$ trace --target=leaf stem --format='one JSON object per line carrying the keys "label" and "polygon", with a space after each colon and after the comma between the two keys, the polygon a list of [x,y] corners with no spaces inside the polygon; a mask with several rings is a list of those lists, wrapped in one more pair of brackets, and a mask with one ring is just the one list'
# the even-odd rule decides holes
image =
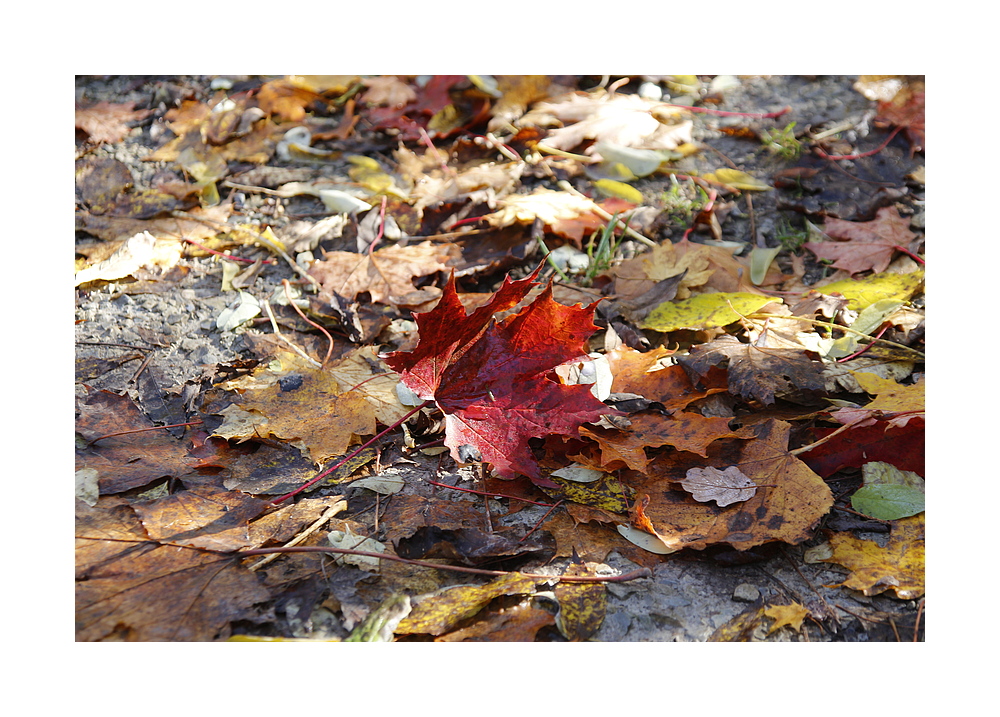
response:
{"label": "leaf stem", "polygon": [[[448,565],[404,558],[390,554],[322,546],[291,546],[289,547],[263,548],[232,552],[228,554],[242,557],[280,553],[325,553],[354,555],[392,561],[441,570],[497,577],[513,574],[511,571],[488,570],[463,566]],[[582,576],[548,575],[518,572],[525,577],[546,581],[575,583],[624,582],[653,575],[648,568],[641,568],[630,572],[613,576]],[[222,551],[209,551],[225,555]]]}
{"label": "leaf stem", "polygon": [[315,477],[295,490],[272,501],[272,505],[277,505],[294,496],[312,486],[373,444],[382,437],[399,426],[412,416],[432,403],[429,399],[413,409],[391,425],[360,446],[349,454],[320,473]]}

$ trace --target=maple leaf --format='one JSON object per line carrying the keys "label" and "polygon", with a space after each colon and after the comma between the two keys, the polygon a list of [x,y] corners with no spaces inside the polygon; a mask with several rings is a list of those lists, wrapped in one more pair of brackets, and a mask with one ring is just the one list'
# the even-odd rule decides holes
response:
{"label": "maple leaf", "polygon": [[457,293],[453,274],[438,305],[432,311],[415,315],[420,341],[412,352],[395,352],[384,357],[386,363],[400,374],[401,381],[423,400],[434,400],[445,415],[445,443],[458,461],[460,446],[472,446],[506,479],[521,473],[538,484],[553,485],[543,477],[529,447],[529,438],[555,434],[575,436],[582,424],[616,412],[592,396],[588,385],[561,385],[546,375],[556,366],[586,353],[584,342],[596,329],[592,321],[595,305],[566,307],[553,301],[551,283],[530,304],[501,322],[492,321],[494,313],[513,307],[526,296],[542,266],[527,278],[513,282],[508,276],[491,300],[467,315]]}
{"label": "maple leaf", "polygon": [[833,267],[847,271],[853,274],[869,270],[882,273],[888,266],[897,247],[904,247],[917,236],[909,228],[909,219],[901,217],[894,206],[880,208],[874,220],[866,222],[854,222],[838,219],[828,218],[824,224],[824,231],[830,238],[848,240],[844,242],[808,242],[803,245],[821,259],[834,260]]}

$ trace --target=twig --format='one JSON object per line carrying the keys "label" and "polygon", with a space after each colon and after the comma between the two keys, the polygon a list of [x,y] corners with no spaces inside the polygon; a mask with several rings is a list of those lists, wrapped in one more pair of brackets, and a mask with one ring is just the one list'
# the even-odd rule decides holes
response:
{"label": "twig", "polygon": [[365,449],[369,447],[382,437],[399,426],[412,416],[433,402],[428,400],[422,403],[410,411],[401,418],[350,453],[295,490],[272,501],[272,504],[276,505],[294,496],[312,486],[359,454]]}
{"label": "twig", "polygon": [[828,155],[821,147],[817,146],[814,148],[821,158],[831,160],[852,160],[870,156],[876,154],[886,147],[888,144],[903,127],[901,125],[896,127],[882,144],[875,149],[868,152],[849,155]]}
{"label": "twig", "polygon": [[522,537],[518,542],[523,542],[534,532],[540,527],[545,520],[554,510],[565,502],[564,500],[559,500],[536,522],[535,526]]}
{"label": "twig", "polygon": [[[347,502],[343,500],[339,500],[335,505],[328,507],[320,517],[309,526],[282,547],[293,547],[299,544],[326,522],[335,515],[347,507]],[[279,553],[274,553],[264,557],[247,568],[251,571],[255,571],[278,558]]]}
{"label": "twig", "polygon": [[150,431],[179,427],[199,425],[204,422],[200,420],[196,420],[191,422],[148,427],[111,433],[100,436],[89,441],[89,445],[104,439],[117,436],[126,435]]}
{"label": "twig", "polygon": [[554,504],[543,503],[534,501],[524,498],[507,494],[463,488],[433,481],[427,480],[426,482],[432,485],[453,490],[491,497],[498,498],[506,498],[545,507],[553,507]]}
{"label": "twig", "polygon": [[721,116],[739,116],[758,119],[776,118],[785,115],[791,111],[791,107],[787,106],[778,111],[769,113],[750,113],[730,111],[725,111],[708,108],[690,106],[667,103],[662,103],[667,106],[678,108],[697,113],[703,113]]}
{"label": "twig", "polygon": [[[318,290],[323,287],[305,270],[301,267],[280,247],[259,233],[244,226],[241,230],[253,234],[258,241],[271,251],[280,256],[289,264],[293,271],[308,281]],[[171,214],[178,218],[187,219],[211,226],[216,229],[220,227],[231,228],[224,223],[192,215],[182,211],[175,211]]]}
{"label": "twig", "polygon": [[322,365],[310,356],[302,349],[282,334],[279,328],[270,305],[269,301],[265,300],[263,303],[271,323],[274,334],[283,341],[299,355],[319,369]]}
{"label": "twig", "polygon": [[882,327],[878,333],[873,337],[871,342],[867,344],[862,348],[851,355],[837,359],[836,362],[841,363],[851,360],[861,355],[873,347],[875,343],[889,328],[889,323]]}
{"label": "twig", "polygon": [[[243,557],[276,553],[325,553],[355,555],[397,562],[441,570],[497,577],[514,574],[510,571],[490,570],[452,565],[448,565],[404,558],[390,554],[321,546],[295,546],[286,548],[263,548],[227,553],[220,551],[208,551],[220,554],[225,554]],[[652,577],[652,571],[646,567],[615,576],[584,576],[548,575],[518,572],[522,576],[543,581],[552,581],[574,583],[625,582],[645,577]]]}
{"label": "twig", "polygon": [[328,350],[322,362],[320,363],[319,368],[322,369],[331,356],[334,345],[334,340],[328,331],[322,326],[306,317],[305,315],[292,299],[290,292],[290,284],[287,279],[283,279],[282,283],[287,301],[301,318],[309,324],[323,333],[328,341]]}
{"label": "twig", "polygon": [[[813,319],[802,316],[793,316],[791,317],[781,317],[802,321],[834,330],[838,330],[854,334],[861,337],[874,340],[869,334],[853,329],[849,327]],[[925,355],[921,352],[908,346],[887,340],[883,339],[877,339],[878,343],[884,344],[914,354],[924,360]],[[761,313],[752,313],[743,318],[767,319],[770,315]]]}
{"label": "twig", "polygon": [[[654,247],[658,246],[655,242],[649,239],[628,226],[626,222],[621,219],[617,219],[616,226],[622,229],[623,232],[643,244],[649,247]],[[569,192],[581,198],[591,199],[575,189],[567,180],[560,180],[557,185],[565,191]],[[593,211],[604,220],[610,222],[616,220],[613,216],[594,202]]]}

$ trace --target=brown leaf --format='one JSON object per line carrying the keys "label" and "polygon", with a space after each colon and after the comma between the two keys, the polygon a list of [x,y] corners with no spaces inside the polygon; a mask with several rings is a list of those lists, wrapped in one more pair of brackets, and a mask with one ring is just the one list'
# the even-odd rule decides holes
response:
{"label": "brown leaf", "polygon": [[137,516],[123,500],[116,497],[104,497],[93,508],[77,500],[76,535],[76,640],[81,641],[117,640],[134,641],[207,641],[229,637],[231,621],[250,618],[253,614],[253,605],[267,600],[271,595],[248,570],[230,557],[216,555],[197,550],[163,546],[151,542]]}
{"label": "brown leaf", "polygon": [[[181,477],[195,471],[198,460],[188,454],[189,442],[178,440],[162,429],[103,438],[95,444],[77,452],[77,469],[90,468],[98,471],[100,494],[116,493],[143,486],[163,477]],[[92,440],[109,434],[153,427],[153,425],[129,397],[87,387],[87,394],[79,404],[76,431],[86,440]]]}
{"label": "brown leaf", "polygon": [[[812,529],[833,504],[832,494],[826,483],[803,463],[788,452],[789,423],[772,420],[754,427],[757,439],[742,442],[737,455],[733,455],[731,448],[696,466],[689,460],[684,469],[684,454],[661,457],[651,465],[648,476],[628,475],[625,480],[650,498],[643,514],[666,546],[675,549],[687,548],[700,549],[716,543],[727,543],[742,550],[776,540],[796,545],[812,536]],[[737,505],[724,507],[698,502],[674,489],[678,474],[689,468],[726,463],[736,465],[759,486],[754,497]]]}
{"label": "brown leaf", "polygon": [[134,103],[114,104],[103,101],[88,108],[76,108],[75,113],[75,126],[87,134],[91,141],[99,143],[114,143],[123,139],[131,130],[128,123],[142,119],[150,114],[153,110],[134,110]]}
{"label": "brown leaf", "polygon": [[319,298],[331,303],[335,293],[351,301],[361,292],[369,292],[372,302],[411,306],[415,306],[439,297],[442,290],[432,286],[419,289],[413,283],[414,279],[447,270],[449,262],[457,259],[460,253],[458,246],[425,241],[419,244],[407,246],[392,245],[369,254],[358,254],[340,251],[328,252],[310,268],[310,274],[323,285]]}
{"label": "brown leaf", "polygon": [[853,274],[870,270],[879,273],[885,271],[891,261],[897,246],[906,248],[916,236],[909,228],[909,219],[900,216],[895,206],[879,208],[874,220],[866,222],[854,222],[830,218],[824,223],[824,232],[832,238],[845,241],[819,242],[809,242],[802,245],[822,259],[832,260],[834,268],[842,269]]}
{"label": "brown leaf", "polygon": [[753,497],[757,489],[757,485],[735,466],[729,466],[724,471],[710,466],[703,468],[692,468],[688,470],[685,479],[681,481],[681,485],[699,502],[715,501],[721,508],[737,502],[745,501]]}

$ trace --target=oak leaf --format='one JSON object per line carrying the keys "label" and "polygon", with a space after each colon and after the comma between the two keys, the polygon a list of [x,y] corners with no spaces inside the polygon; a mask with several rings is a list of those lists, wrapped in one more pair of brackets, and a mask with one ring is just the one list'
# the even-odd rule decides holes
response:
{"label": "oak leaf", "polygon": [[420,341],[412,352],[395,352],[384,357],[387,364],[399,373],[402,382],[422,400],[434,400],[445,415],[445,442],[456,460],[463,460],[458,448],[471,446],[506,479],[522,473],[540,484],[547,483],[528,445],[529,439],[552,434],[575,436],[581,424],[598,420],[601,415],[617,413],[592,396],[588,384],[561,385],[549,376],[555,366],[587,354],[584,342],[596,329],[592,319],[595,306],[564,306],[553,301],[551,283],[529,305],[500,322],[493,321],[493,314],[513,307],[528,294],[542,266],[530,276],[514,282],[508,277],[490,301],[467,315],[458,295],[453,274],[438,305],[430,312],[415,315]]}

